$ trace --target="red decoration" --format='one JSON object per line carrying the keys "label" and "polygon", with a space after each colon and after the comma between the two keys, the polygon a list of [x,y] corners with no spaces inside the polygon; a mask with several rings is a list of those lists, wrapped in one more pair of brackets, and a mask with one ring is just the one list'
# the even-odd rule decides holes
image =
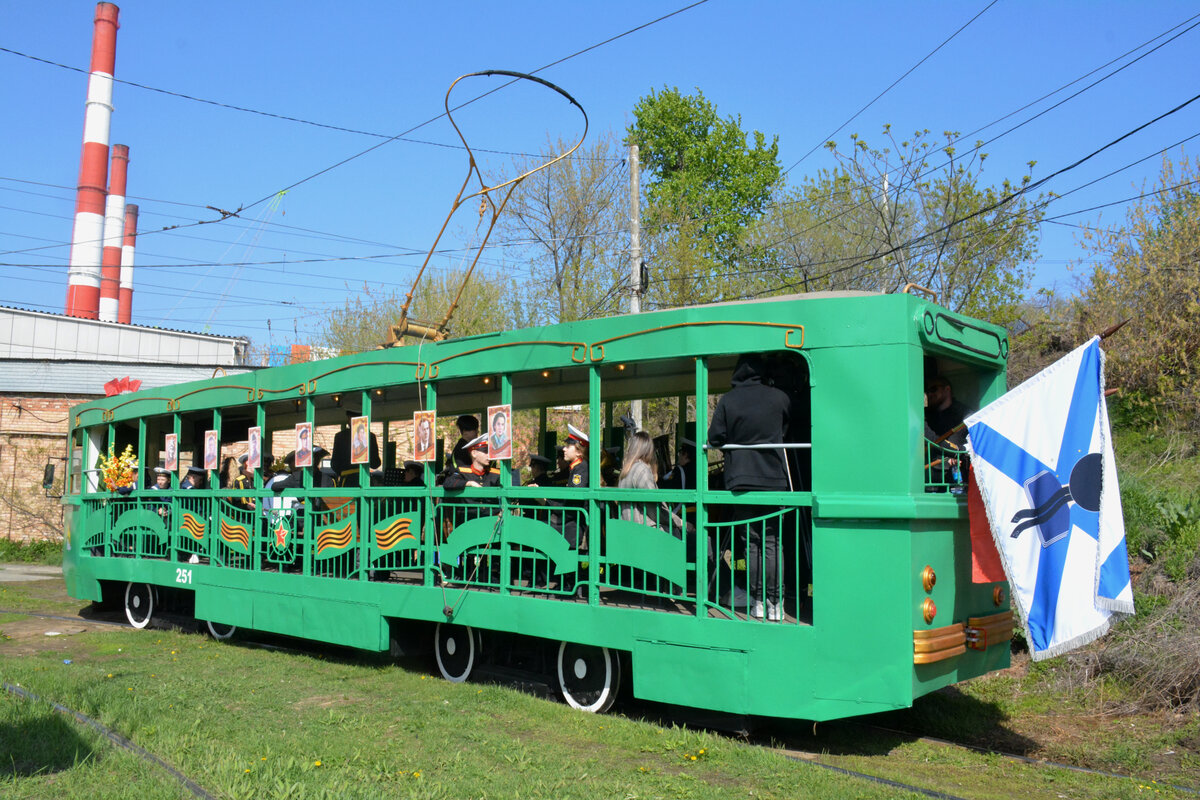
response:
{"label": "red decoration", "polygon": [[119,378],[115,378],[109,381],[104,384],[105,394],[108,397],[128,392],[134,392],[139,391],[142,381],[125,377]]}

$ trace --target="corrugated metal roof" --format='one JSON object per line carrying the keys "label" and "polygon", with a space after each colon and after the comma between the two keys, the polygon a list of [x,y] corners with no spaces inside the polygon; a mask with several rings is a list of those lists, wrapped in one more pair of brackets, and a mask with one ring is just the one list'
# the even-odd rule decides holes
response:
{"label": "corrugated metal roof", "polygon": [[243,337],[227,337],[92,320],[0,306],[0,358],[43,360],[119,361],[128,363],[201,365],[229,367],[244,364],[249,340]]}
{"label": "corrugated metal roof", "polygon": [[[26,393],[49,396],[62,394],[104,396],[104,383],[115,378],[128,377],[142,381],[142,389],[155,388],[168,385],[211,378],[215,369],[211,366],[190,364],[147,364],[120,362],[0,359],[0,393]],[[224,367],[229,374],[252,372],[254,367]]]}

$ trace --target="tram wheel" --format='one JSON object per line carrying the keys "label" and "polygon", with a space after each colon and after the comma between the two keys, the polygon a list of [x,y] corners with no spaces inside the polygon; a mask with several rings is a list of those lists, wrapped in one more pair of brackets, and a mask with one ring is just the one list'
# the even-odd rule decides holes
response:
{"label": "tram wheel", "polygon": [[438,669],[443,678],[454,683],[466,682],[473,671],[479,651],[479,638],[477,632],[471,627],[438,622],[435,632],[435,652]]}
{"label": "tram wheel", "polygon": [[205,627],[209,635],[214,639],[220,641],[224,641],[232,638],[237,630],[237,626],[212,621],[209,620],[205,622]]}
{"label": "tram wheel", "polygon": [[564,642],[560,645],[557,661],[557,679],[559,691],[563,698],[571,707],[591,713],[602,713],[608,711],[614,703],[620,688],[621,674],[620,660],[616,652],[607,648]]}
{"label": "tram wheel", "polygon": [[125,594],[125,613],[130,625],[136,629],[143,629],[148,626],[152,618],[155,604],[154,589],[150,584],[129,582]]}

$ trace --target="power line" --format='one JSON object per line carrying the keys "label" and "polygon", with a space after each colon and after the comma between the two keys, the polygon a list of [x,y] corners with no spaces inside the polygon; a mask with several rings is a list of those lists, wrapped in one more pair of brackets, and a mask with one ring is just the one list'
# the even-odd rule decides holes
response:
{"label": "power line", "polygon": [[[239,209],[239,211],[248,209],[268,200],[280,191],[288,191],[317,177],[365,155],[401,137],[406,136],[446,116],[445,111],[398,134],[307,176],[281,189],[271,193]],[[534,75],[603,46],[702,5],[709,0],[699,0],[688,5],[577,51],[532,71],[527,74]],[[455,106],[455,110],[461,109],[515,83],[518,79],[512,79],[495,88],[474,97]]]}
{"label": "power line", "polygon": [[[112,77],[113,82],[177,98],[240,112],[336,131],[389,140],[395,140],[449,149],[464,150],[463,145],[408,138],[403,135],[397,136],[319,122],[293,116],[240,106],[220,101],[216,101],[123,79]],[[64,64],[9,48],[0,47],[0,52],[4,52],[33,61],[85,75],[90,75],[88,70]],[[530,157],[528,153],[480,148],[475,148],[477,152],[499,155]],[[576,160],[584,160],[576,156]]]}
{"label": "power line", "polygon": [[869,102],[863,106],[837,128],[815,145],[798,160],[785,170],[783,174],[787,174],[823,145],[897,85],[934,55],[976,20],[995,5],[998,0],[993,0],[988,5],[927,54]]}

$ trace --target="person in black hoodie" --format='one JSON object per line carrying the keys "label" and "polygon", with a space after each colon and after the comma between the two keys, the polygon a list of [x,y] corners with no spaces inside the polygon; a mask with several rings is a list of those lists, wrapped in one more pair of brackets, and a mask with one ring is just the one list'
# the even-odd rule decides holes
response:
{"label": "person in black hoodie", "polygon": [[[782,444],[790,413],[790,400],[785,392],[765,383],[766,368],[763,358],[755,353],[740,356],[734,371],[731,390],[722,397],[715,410],[708,432],[708,445],[718,449],[730,444],[745,445]],[[782,619],[779,592],[778,532],[775,517],[765,522],[748,523],[747,581],[751,616],[777,621]],[[729,449],[724,456],[724,485],[728,491],[785,491],[790,488],[783,449]],[[740,505],[735,508],[735,519],[752,519],[770,513],[773,509],[768,506]],[[764,610],[763,571],[767,573]]]}

